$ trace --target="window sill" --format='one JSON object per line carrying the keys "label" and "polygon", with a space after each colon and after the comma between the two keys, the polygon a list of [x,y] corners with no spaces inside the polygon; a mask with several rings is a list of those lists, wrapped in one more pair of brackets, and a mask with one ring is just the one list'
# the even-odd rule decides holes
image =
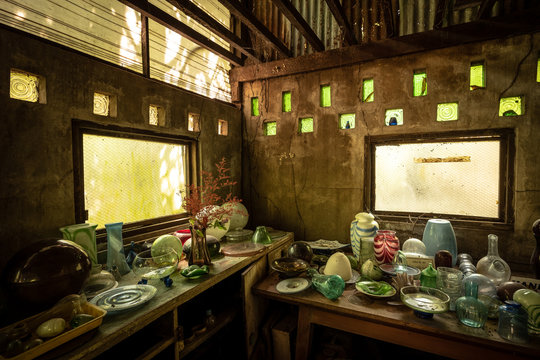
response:
{"label": "window sill", "polygon": [[413,232],[418,230],[424,228],[428,220],[433,219],[445,219],[450,221],[454,229],[462,229],[484,231],[507,231],[509,232],[514,230],[514,223],[508,223],[485,220],[479,220],[461,219],[441,216],[423,217],[421,218],[413,216],[399,215],[386,215],[374,213],[376,220],[380,223],[396,225],[400,228],[407,227],[409,231]]}

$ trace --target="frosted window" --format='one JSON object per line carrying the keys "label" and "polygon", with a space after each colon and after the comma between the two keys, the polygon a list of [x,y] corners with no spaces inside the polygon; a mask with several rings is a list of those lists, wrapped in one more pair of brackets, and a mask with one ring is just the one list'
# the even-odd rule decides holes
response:
{"label": "frosted window", "polygon": [[200,114],[193,113],[189,113],[188,116],[188,131],[197,132],[201,131],[200,130]]}
{"label": "frosted window", "polygon": [[187,145],[164,143],[106,136],[83,134],[84,197],[85,207],[88,212],[88,222],[99,224],[100,228],[106,223],[121,221],[126,223],[175,214],[182,212],[180,191],[185,189],[186,183]]}
{"label": "frosted window", "polygon": [[386,110],[385,117],[385,126],[403,125],[403,109],[388,109],[390,110]]}
{"label": "frosted window", "polygon": [[93,113],[97,115],[104,116],[109,116],[110,112],[110,97],[107,95],[99,93],[94,93],[94,102]]}
{"label": "frosted window", "polygon": [[522,101],[521,97],[509,97],[505,98],[501,98],[499,106],[499,116],[517,116],[522,115]]}
{"label": "frosted window", "polygon": [[309,117],[311,118],[301,118],[299,121],[299,133],[306,133],[313,132],[314,130],[313,118]]}
{"label": "frosted window", "polygon": [[448,214],[498,218],[499,201],[499,181],[500,141],[487,141],[415,143],[395,145],[379,145],[375,147],[375,211],[383,211]]}
{"label": "frosted window", "polygon": [[321,107],[330,107],[331,105],[331,89],[330,85],[322,85],[320,89],[320,99]]}
{"label": "frosted window", "polygon": [[263,124],[264,128],[264,135],[267,136],[272,136],[277,134],[277,122],[273,121],[274,122],[266,122]]}
{"label": "frosted window", "polygon": [[418,96],[426,96],[427,94],[427,75],[425,71],[418,71],[414,73],[413,78],[413,96],[417,97]]}
{"label": "frosted window", "polygon": [[355,127],[355,114],[341,114],[339,117],[339,123],[340,129],[351,129]]}
{"label": "frosted window", "polygon": [[365,79],[363,80],[362,93],[362,101],[365,102],[370,102],[374,101],[374,80],[372,79]]}
{"label": "frosted window", "polygon": [[39,79],[37,76],[27,73],[14,70],[11,70],[10,75],[10,98],[31,102],[38,102],[39,96]]}
{"label": "frosted window", "polygon": [[443,104],[438,104],[437,109],[437,121],[443,122],[444,121],[454,121],[458,119],[458,103],[441,103]]}

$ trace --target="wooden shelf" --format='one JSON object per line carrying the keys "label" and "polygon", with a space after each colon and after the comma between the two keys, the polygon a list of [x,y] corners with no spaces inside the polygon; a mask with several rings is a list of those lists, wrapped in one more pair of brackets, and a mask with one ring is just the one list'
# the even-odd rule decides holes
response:
{"label": "wooden shelf", "polygon": [[174,338],[168,338],[156,344],[150,348],[148,349],[142,354],[135,359],[138,360],[144,360],[151,359],[155,356],[160,353],[164,350],[169,346],[173,344],[177,340]]}
{"label": "wooden shelf", "polygon": [[238,311],[234,309],[230,309],[229,311],[224,311],[223,313],[216,315],[216,325],[199,336],[192,343],[186,344],[183,350],[179,354],[181,358],[185,357],[191,352],[198,347],[207,340],[213,336],[230,323],[235,319],[238,314]]}

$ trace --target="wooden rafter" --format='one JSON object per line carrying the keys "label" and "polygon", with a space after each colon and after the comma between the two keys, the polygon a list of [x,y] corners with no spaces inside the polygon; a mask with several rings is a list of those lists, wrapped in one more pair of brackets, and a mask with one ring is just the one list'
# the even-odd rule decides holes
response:
{"label": "wooden rafter", "polygon": [[343,10],[343,8],[339,0],[325,0],[328,6],[334,17],[341,28],[343,32],[345,42],[349,45],[353,45],[358,43],[355,37],[351,27]]}
{"label": "wooden rafter", "polygon": [[282,56],[291,57],[291,54],[288,48],[266,27],[247,9],[239,2],[235,0],[219,0],[220,3],[225,6],[228,10],[251,30],[264,39],[267,43],[270,46],[279,52]]}
{"label": "wooden rafter", "polygon": [[477,18],[478,19],[484,19],[489,18],[490,14],[490,12],[495,4],[496,0],[483,0],[478,11]]}
{"label": "wooden rafter", "polygon": [[449,2],[448,0],[438,0],[437,5],[433,28],[438,29],[442,28],[443,20],[444,19],[444,15],[448,8]]}
{"label": "wooden rafter", "polygon": [[202,25],[207,27],[210,29],[217,35],[231,44],[235,48],[251,59],[258,61],[258,59],[250,48],[248,43],[237,36],[219,22],[212,17],[206,12],[200,8],[194,3],[188,0],[166,0],[171,4],[182,11],[187,15],[194,19]]}
{"label": "wooden rafter", "polygon": [[188,26],[178,20],[164,11],[144,0],[118,0],[121,2],[139,12],[143,15],[180,34],[204,48],[214,53],[235,65],[239,66],[243,66],[243,60],[229,51],[220,46],[216,43],[208,39]]}
{"label": "wooden rafter", "polygon": [[324,51],[325,49],[324,45],[317,35],[309,25],[298,11],[292,4],[289,0],[272,0],[272,1],[284,15],[288,18],[291,23],[306,39],[315,51]]}

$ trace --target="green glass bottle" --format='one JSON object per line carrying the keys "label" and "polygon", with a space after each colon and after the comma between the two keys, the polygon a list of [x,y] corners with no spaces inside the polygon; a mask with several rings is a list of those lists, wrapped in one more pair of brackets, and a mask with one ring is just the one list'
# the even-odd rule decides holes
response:
{"label": "green glass bottle", "polygon": [[308,269],[308,275],[311,276],[312,286],[330,300],[334,300],[341,296],[345,288],[345,283],[343,279],[338,275],[324,275],[320,274],[314,269]]}
{"label": "green glass bottle", "polygon": [[257,226],[256,230],[252,237],[252,242],[254,243],[267,244],[271,244],[272,242],[271,238],[267,231],[265,226]]}
{"label": "green glass bottle", "polygon": [[433,288],[437,288],[436,280],[437,274],[437,270],[433,268],[431,263],[430,263],[427,268],[424,269],[421,273],[420,278],[421,286]]}
{"label": "green glass bottle", "polygon": [[472,281],[465,281],[465,296],[461,297],[456,300],[456,313],[461,323],[468,326],[476,328],[483,327],[487,319],[488,313],[488,309],[482,302],[477,299],[478,289],[478,284]]}

